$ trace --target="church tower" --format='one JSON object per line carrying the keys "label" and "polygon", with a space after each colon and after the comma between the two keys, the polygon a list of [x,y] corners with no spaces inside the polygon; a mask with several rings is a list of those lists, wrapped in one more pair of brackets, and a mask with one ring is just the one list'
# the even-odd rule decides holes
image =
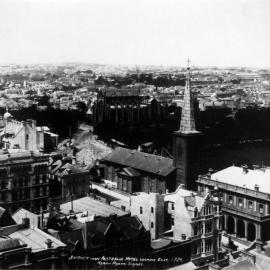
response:
{"label": "church tower", "polygon": [[173,153],[174,165],[177,169],[176,182],[177,187],[182,183],[186,189],[192,190],[196,190],[196,184],[195,182],[200,172],[200,152],[202,141],[202,133],[196,130],[194,114],[194,108],[191,90],[191,77],[190,73],[189,60],[188,65],[186,73],[186,79],[184,95],[184,103],[182,108],[182,112],[180,126],[179,130],[174,132],[173,137]]}

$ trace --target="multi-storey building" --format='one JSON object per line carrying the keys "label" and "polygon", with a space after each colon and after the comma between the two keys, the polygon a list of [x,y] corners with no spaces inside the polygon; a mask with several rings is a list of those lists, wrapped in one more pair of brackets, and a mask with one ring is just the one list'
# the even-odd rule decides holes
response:
{"label": "multi-storey building", "polygon": [[[28,217],[24,217],[17,225],[14,221],[1,227],[0,236],[0,269],[66,269],[68,260],[67,259],[68,254],[67,251],[67,247],[64,243],[41,230],[35,227],[30,227],[30,222]],[[6,217],[12,219],[7,212]]]}
{"label": "multi-storey building", "polygon": [[63,157],[60,155],[51,155],[49,161],[50,183],[50,196],[65,200],[71,198],[72,195],[73,199],[78,198],[86,195],[89,190],[89,183],[90,175],[89,171],[84,169],[75,162],[75,157],[72,158],[68,157]]}
{"label": "multi-storey building", "polygon": [[269,183],[270,175],[270,168],[261,168],[255,165],[251,170],[245,165],[241,167],[232,166],[220,171],[211,174],[211,170],[207,175],[199,176],[197,181],[198,185],[198,191],[203,194],[205,194],[215,188],[218,188],[222,201],[223,223],[223,229],[229,234],[238,238],[241,238],[242,241],[251,242],[256,241],[258,249],[262,246],[263,242],[270,239],[269,224],[270,226],[270,187]]}
{"label": "multi-storey building", "polygon": [[37,152],[22,150],[9,150],[1,150],[0,155],[0,205],[7,209],[9,212],[13,212],[22,207],[33,212],[37,213],[47,209],[47,207],[49,196],[48,160],[49,161],[48,155],[44,155]]}
{"label": "multi-storey building", "polygon": [[[206,261],[217,260],[222,256],[221,249],[221,203],[216,193],[209,194],[204,197],[194,193],[187,194],[188,190],[180,190],[179,195],[173,204],[173,215],[174,219],[173,224],[174,225],[172,230],[174,239],[182,240],[189,239],[191,240],[191,260],[197,265],[205,264]],[[167,202],[169,202],[171,198],[166,198]]]}
{"label": "multi-storey building", "polygon": [[222,231],[221,224],[221,202],[216,191],[211,193],[206,196],[202,196],[191,191],[187,190],[181,186],[173,193],[162,194],[154,193],[147,194],[142,192],[131,196],[130,205],[130,211],[132,215],[136,215],[141,221],[145,228],[150,231],[152,241],[164,239],[172,241],[175,243],[190,243],[191,249],[187,248],[188,257],[197,265],[202,265],[209,261],[216,261],[224,257],[221,248],[221,235]]}
{"label": "multi-storey building", "polygon": [[147,194],[143,192],[141,193],[137,193],[131,196],[130,209],[131,215],[135,215],[139,218],[146,229],[150,231],[151,235],[151,239],[156,239],[160,237],[164,232],[164,220],[165,216],[164,199],[164,194],[152,193]]}
{"label": "multi-storey building", "polygon": [[50,151],[56,148],[58,141],[58,135],[51,132],[49,128],[45,126],[37,126],[35,120],[28,119],[27,121],[18,121],[14,119],[11,114],[7,111],[4,115],[3,120],[4,118],[4,126],[0,134],[2,143],[5,149],[21,149],[37,151],[41,150],[44,151]]}

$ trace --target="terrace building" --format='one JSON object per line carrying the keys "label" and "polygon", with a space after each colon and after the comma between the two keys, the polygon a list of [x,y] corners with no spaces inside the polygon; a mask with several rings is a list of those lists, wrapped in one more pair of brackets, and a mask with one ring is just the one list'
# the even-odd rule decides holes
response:
{"label": "terrace building", "polygon": [[22,207],[33,212],[38,213],[47,209],[47,207],[49,196],[49,190],[48,163],[49,159],[47,155],[43,155],[37,152],[16,149],[11,150],[2,150],[0,153],[0,206],[6,208],[9,212],[13,212]]}

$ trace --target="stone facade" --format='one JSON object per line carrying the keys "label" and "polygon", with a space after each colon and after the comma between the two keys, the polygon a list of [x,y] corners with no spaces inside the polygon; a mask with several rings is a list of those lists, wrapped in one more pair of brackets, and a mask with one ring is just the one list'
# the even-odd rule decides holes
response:
{"label": "stone facade", "polygon": [[165,218],[164,211],[164,196],[157,193],[137,193],[139,194],[131,195],[130,208],[131,215],[135,215],[139,218],[146,229],[150,231],[151,235],[151,239],[156,239],[160,237],[164,232],[164,216]]}
{"label": "stone facade", "polygon": [[[230,183],[230,174],[227,179],[219,179],[219,172],[211,175],[211,173],[199,177],[197,181],[198,185],[198,190],[201,194],[205,194],[217,187],[220,194],[223,206],[223,230],[224,230],[233,237],[239,238],[243,241],[250,242],[256,241],[258,249],[262,246],[264,241],[270,240],[269,225],[270,227],[270,197],[267,190],[261,190],[257,184],[259,179],[264,173],[267,178],[267,168],[265,172],[261,171],[255,172],[253,180],[250,178],[245,181],[246,182],[246,186],[240,186],[240,181],[235,180],[234,183]],[[243,169],[242,178],[249,177],[248,173],[253,174],[253,170],[245,171],[246,169],[232,166],[226,169],[232,169],[242,171]],[[249,183],[255,184],[253,189],[247,186]]]}
{"label": "stone facade", "polygon": [[4,150],[0,155],[1,158],[0,163],[0,195],[1,205],[10,212],[13,212],[22,207],[33,212],[38,213],[47,209],[49,194],[48,157],[47,155],[42,155],[37,152],[18,150]]}
{"label": "stone facade", "polygon": [[166,204],[166,211],[168,214],[167,219],[172,219],[172,223],[173,239],[180,241],[184,241],[190,238],[191,244],[191,259],[196,265],[204,264],[207,260],[218,259],[221,255],[221,203],[215,194],[210,195],[203,197],[195,193],[183,189],[179,189],[175,194],[169,194],[165,196]]}

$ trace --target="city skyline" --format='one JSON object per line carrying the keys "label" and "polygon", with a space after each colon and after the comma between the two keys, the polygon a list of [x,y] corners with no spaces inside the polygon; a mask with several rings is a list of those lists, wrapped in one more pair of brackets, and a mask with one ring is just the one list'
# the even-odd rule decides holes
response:
{"label": "city skyline", "polygon": [[267,33],[266,28],[270,19],[270,2],[265,0],[255,1],[250,0],[226,1],[201,0],[184,1],[125,1],[119,0],[113,1],[107,0],[97,1],[93,0],[87,1],[60,0],[54,1],[20,1],[0,1],[0,35],[1,39],[0,64],[27,64],[75,62],[121,65],[185,66],[187,57],[192,59],[191,65],[205,67],[209,66],[226,67],[236,66],[255,67],[270,67],[270,54],[267,49],[270,45],[270,37]]}

